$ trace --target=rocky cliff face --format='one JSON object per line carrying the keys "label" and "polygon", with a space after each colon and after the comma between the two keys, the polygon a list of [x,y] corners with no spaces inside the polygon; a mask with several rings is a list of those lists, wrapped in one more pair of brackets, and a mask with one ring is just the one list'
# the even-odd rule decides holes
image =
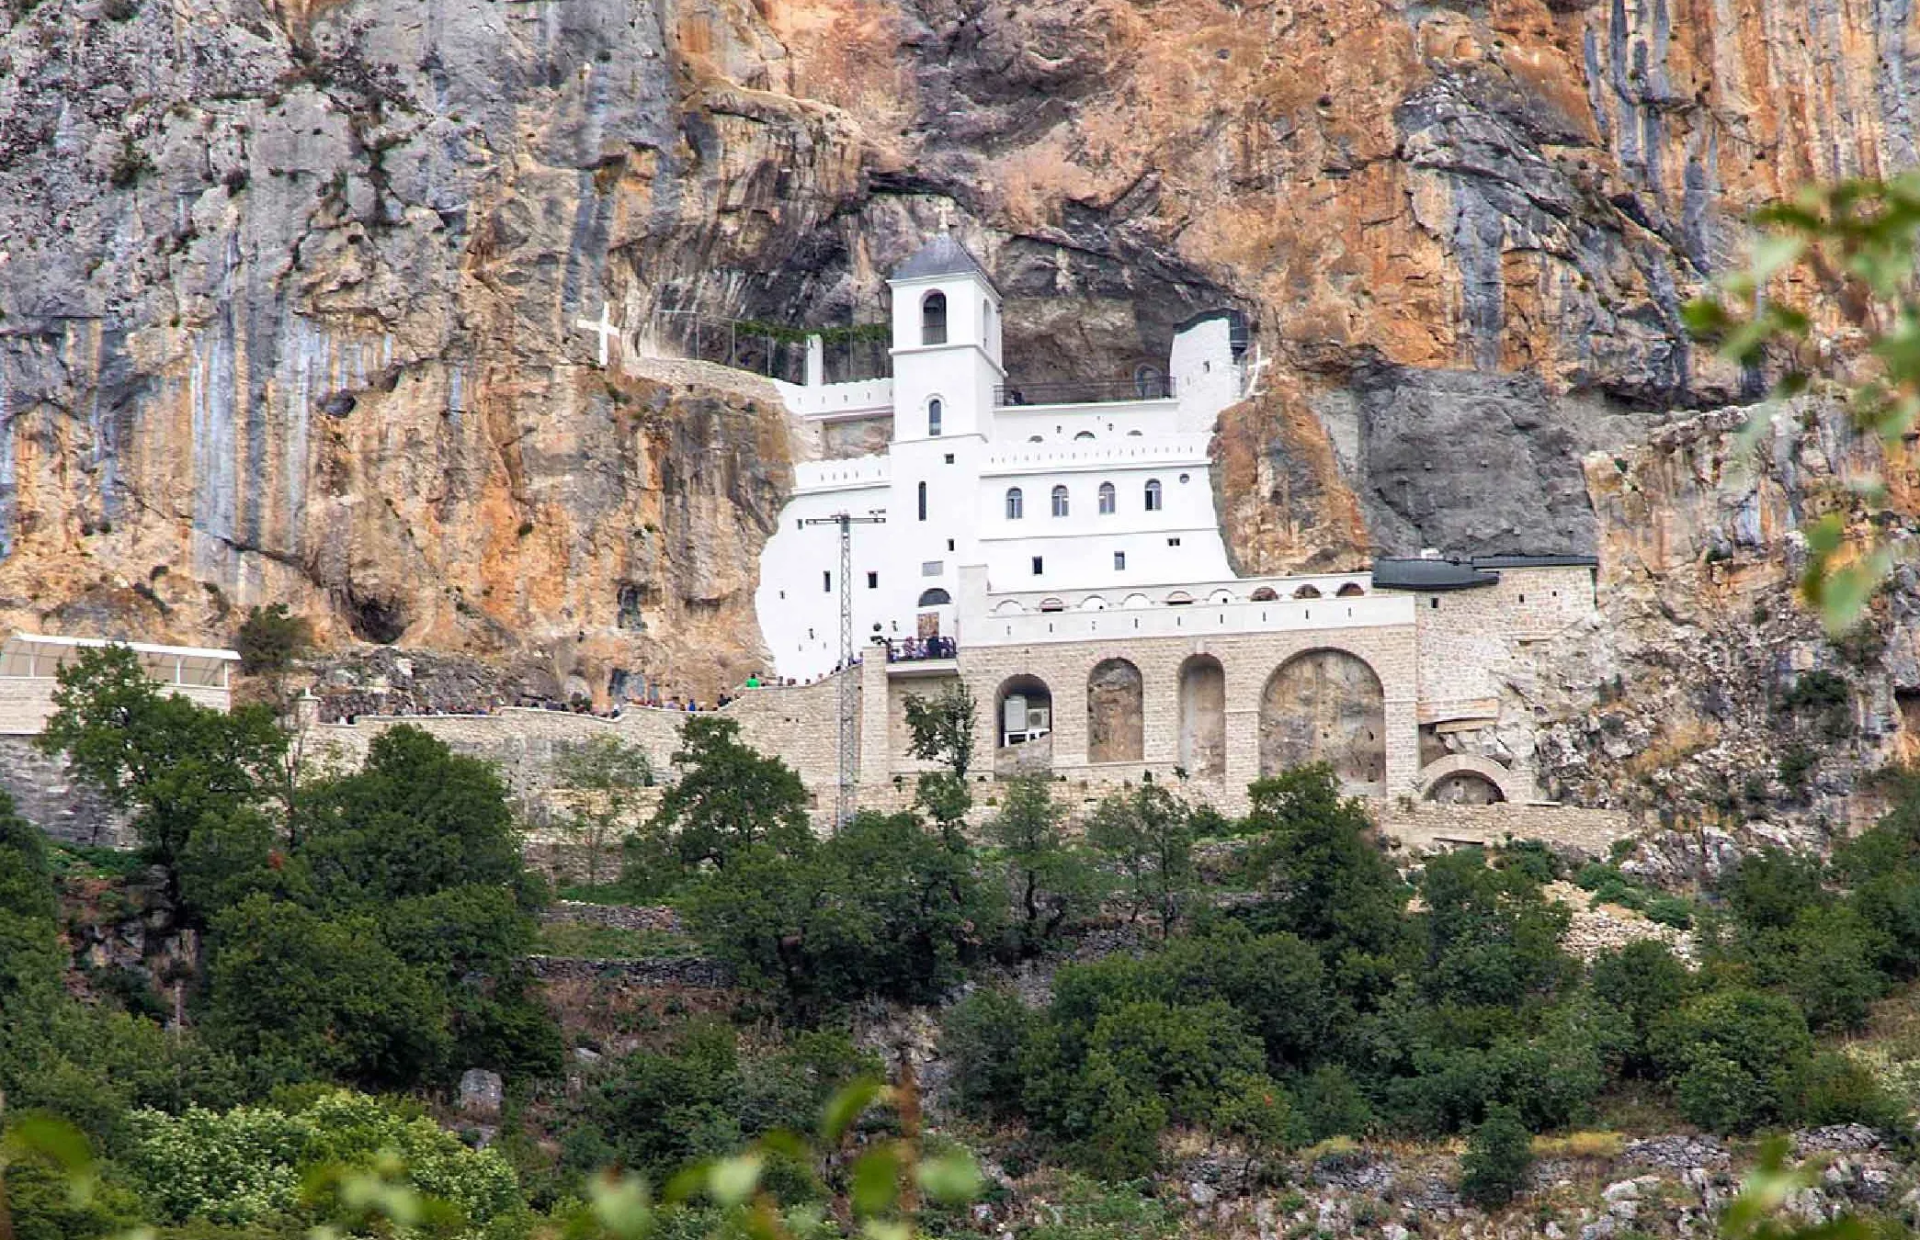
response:
{"label": "rocky cliff face", "polygon": [[1026,378],[1160,366],[1174,325],[1196,310],[1229,303],[1249,313],[1263,357],[1263,394],[1222,418],[1222,513],[1246,570],[1348,564],[1370,551],[1590,549],[1618,536],[1593,521],[1585,454],[1626,452],[1672,409],[1725,404],[1747,383],[1688,347],[1675,316],[1689,289],[1736,254],[1747,208],[1804,179],[1897,168],[1913,160],[1917,32],[1902,0],[1783,9],[1760,0],[1442,6],[1225,0],[530,0],[283,0],[4,0],[0,34],[0,625],[205,640],[227,636],[235,608],[280,599],[320,618],[323,636],[516,661],[544,684],[604,690],[624,672],[708,694],[759,657],[750,604],[754,562],[797,450],[775,406],[748,387],[598,369],[575,320],[608,302],[617,321],[672,329],[672,310],[813,324],[877,321],[885,273],[947,214],[1007,289],[1010,366]]}

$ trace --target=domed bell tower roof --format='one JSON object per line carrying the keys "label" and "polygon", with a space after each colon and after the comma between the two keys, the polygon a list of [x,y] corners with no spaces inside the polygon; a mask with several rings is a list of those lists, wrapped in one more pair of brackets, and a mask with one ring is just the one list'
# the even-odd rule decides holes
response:
{"label": "domed bell tower roof", "polygon": [[931,239],[893,271],[889,281],[900,282],[936,278],[953,275],[964,275],[976,278],[988,285],[998,295],[999,291],[989,274],[968,249],[948,232],[943,231]]}

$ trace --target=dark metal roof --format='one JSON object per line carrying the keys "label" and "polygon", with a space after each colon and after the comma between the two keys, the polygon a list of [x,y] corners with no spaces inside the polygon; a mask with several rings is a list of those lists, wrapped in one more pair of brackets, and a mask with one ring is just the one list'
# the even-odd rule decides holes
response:
{"label": "dark metal roof", "polygon": [[992,277],[965,247],[949,233],[942,232],[930,240],[893,271],[891,279],[895,281],[922,279],[958,274],[976,275],[993,287]]}
{"label": "dark metal roof", "polygon": [[1497,572],[1483,571],[1468,563],[1453,560],[1417,558],[1386,558],[1375,560],[1371,571],[1374,588],[1425,591],[1446,591],[1492,586],[1500,580]]}
{"label": "dark metal roof", "polygon": [[1566,554],[1545,554],[1541,555],[1492,555],[1472,557],[1471,564],[1480,568],[1518,568],[1563,566],[1572,567],[1597,567],[1599,562],[1596,556]]}
{"label": "dark metal roof", "polygon": [[1489,555],[1460,559],[1426,558],[1382,558],[1373,562],[1372,575],[1375,588],[1436,592],[1484,587],[1496,584],[1501,579],[1498,570],[1543,567],[1598,567],[1597,557],[1567,554],[1539,555]]}

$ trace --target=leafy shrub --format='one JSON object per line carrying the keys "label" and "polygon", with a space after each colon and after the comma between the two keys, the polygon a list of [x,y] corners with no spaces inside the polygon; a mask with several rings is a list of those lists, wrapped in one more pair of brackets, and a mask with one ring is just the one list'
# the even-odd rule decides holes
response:
{"label": "leafy shrub", "polygon": [[940,1055],[951,1067],[952,1096],[954,1104],[965,1113],[984,1116],[1007,1115],[1018,1110],[1021,1086],[1020,1052],[1037,1018],[1010,989],[984,989],[975,991],[947,1012],[941,1024]]}
{"label": "leafy shrub", "polygon": [[1739,921],[1746,927],[1782,929],[1792,924],[1802,910],[1824,901],[1819,869],[1815,863],[1777,848],[1768,848],[1742,858],[1737,867],[1721,884],[1721,890]]}
{"label": "leafy shrub", "polygon": [[1365,1136],[1374,1124],[1372,1108],[1345,1068],[1337,1064],[1325,1064],[1306,1076],[1295,1089],[1296,1122],[1307,1141],[1320,1142],[1335,1136],[1358,1137]]}
{"label": "leafy shrub", "polygon": [[1720,1132],[1742,1132],[1777,1118],[1783,1110],[1783,1092],[1789,1079],[1812,1055],[1812,1039],[1804,1016],[1790,998],[1736,987],[1696,998],[1656,1021],[1650,1039],[1651,1054],[1663,1073],[1674,1080],[1680,1111],[1689,1121]]}
{"label": "leafy shrub", "polygon": [[327,1090],[291,1112],[274,1106],[238,1107],[221,1114],[193,1107],[176,1117],[148,1110],[134,1114],[136,1138],[126,1161],[140,1191],[167,1222],[182,1223],[197,1219],[241,1227],[302,1213],[302,1186],[321,1168],[371,1168],[384,1154],[397,1156],[412,1187],[455,1206],[469,1224],[483,1224],[525,1209],[514,1172],[497,1152],[471,1150],[427,1118],[363,1095]]}
{"label": "leafy shrub", "polygon": [[1792,1074],[1785,1088],[1785,1120],[1798,1126],[1814,1126],[1857,1123],[1887,1131],[1900,1130],[1904,1125],[1903,1109],[1865,1067],[1842,1053],[1826,1052],[1814,1056]]}
{"label": "leafy shrub", "polygon": [[1533,1159],[1531,1136],[1517,1114],[1508,1108],[1496,1107],[1472,1133],[1462,1163],[1462,1174],[1459,1187],[1463,1198],[1486,1208],[1506,1205],[1523,1187]]}

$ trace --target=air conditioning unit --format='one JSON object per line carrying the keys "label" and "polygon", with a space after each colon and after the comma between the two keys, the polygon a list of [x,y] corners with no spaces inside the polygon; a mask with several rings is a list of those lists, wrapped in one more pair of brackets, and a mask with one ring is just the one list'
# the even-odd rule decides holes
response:
{"label": "air conditioning unit", "polygon": [[1045,733],[1050,730],[1050,710],[1045,707],[1033,707],[1026,710],[1026,730],[1031,734]]}

